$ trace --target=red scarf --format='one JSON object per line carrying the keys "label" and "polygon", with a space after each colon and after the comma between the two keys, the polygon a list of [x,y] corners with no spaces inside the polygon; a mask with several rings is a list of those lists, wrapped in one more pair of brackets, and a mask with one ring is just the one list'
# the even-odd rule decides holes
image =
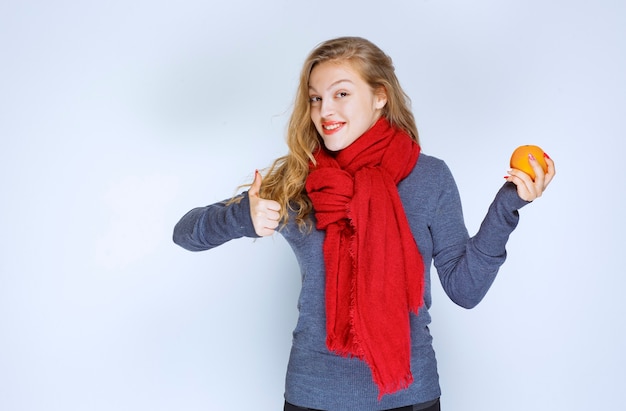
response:
{"label": "red scarf", "polygon": [[337,153],[332,153],[322,148],[314,154],[317,165],[311,164],[311,171],[306,182],[307,193],[313,203],[318,229],[327,231],[323,247],[326,270],[326,311],[327,347],[342,356],[353,356],[364,360],[370,368],[381,397],[407,387],[413,382],[410,366],[410,333],[409,312],[417,312],[423,300],[424,265],[407,220],[396,185],[412,171],[418,159],[420,148],[406,132],[391,127],[386,118],[381,118],[374,126],[348,147]]}

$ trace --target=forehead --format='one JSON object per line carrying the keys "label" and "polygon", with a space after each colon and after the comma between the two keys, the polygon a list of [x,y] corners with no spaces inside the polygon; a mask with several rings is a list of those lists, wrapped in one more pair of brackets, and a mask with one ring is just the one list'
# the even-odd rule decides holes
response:
{"label": "forehead", "polygon": [[365,82],[360,74],[350,62],[346,61],[328,61],[317,64],[311,71],[309,82],[309,87],[317,89],[318,87],[324,88],[328,87],[339,81],[346,80],[357,85],[365,84]]}

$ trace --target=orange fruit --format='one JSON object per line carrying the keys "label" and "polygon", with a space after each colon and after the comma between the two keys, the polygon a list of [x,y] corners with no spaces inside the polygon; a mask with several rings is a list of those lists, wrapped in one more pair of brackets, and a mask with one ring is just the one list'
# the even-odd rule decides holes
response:
{"label": "orange fruit", "polygon": [[535,145],[524,145],[515,149],[510,160],[510,167],[513,168],[518,169],[528,174],[534,181],[535,177],[535,173],[530,163],[529,154],[532,154],[544,171],[547,172],[547,164],[544,155],[544,151],[539,147]]}

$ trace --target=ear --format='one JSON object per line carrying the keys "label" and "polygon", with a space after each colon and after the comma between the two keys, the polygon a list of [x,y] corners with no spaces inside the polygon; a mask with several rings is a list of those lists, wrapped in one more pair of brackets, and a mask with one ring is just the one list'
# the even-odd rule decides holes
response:
{"label": "ear", "polygon": [[385,88],[386,87],[380,86],[375,92],[375,108],[380,110],[380,109],[384,108],[387,102],[387,92]]}

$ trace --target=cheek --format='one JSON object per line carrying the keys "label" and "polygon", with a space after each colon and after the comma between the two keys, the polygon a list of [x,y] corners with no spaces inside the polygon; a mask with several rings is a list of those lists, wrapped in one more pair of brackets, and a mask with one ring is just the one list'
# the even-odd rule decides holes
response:
{"label": "cheek", "polygon": [[319,111],[312,108],[310,112],[310,118],[312,123],[316,130],[321,134],[320,116]]}
{"label": "cheek", "polygon": [[323,134],[322,128],[320,122],[321,124],[321,117],[320,112],[319,110],[311,109],[310,116],[311,121],[313,125],[320,135]]}
{"label": "cheek", "polygon": [[314,107],[311,107],[310,110],[310,117],[311,119],[315,124],[320,117],[319,113],[319,110]]}

